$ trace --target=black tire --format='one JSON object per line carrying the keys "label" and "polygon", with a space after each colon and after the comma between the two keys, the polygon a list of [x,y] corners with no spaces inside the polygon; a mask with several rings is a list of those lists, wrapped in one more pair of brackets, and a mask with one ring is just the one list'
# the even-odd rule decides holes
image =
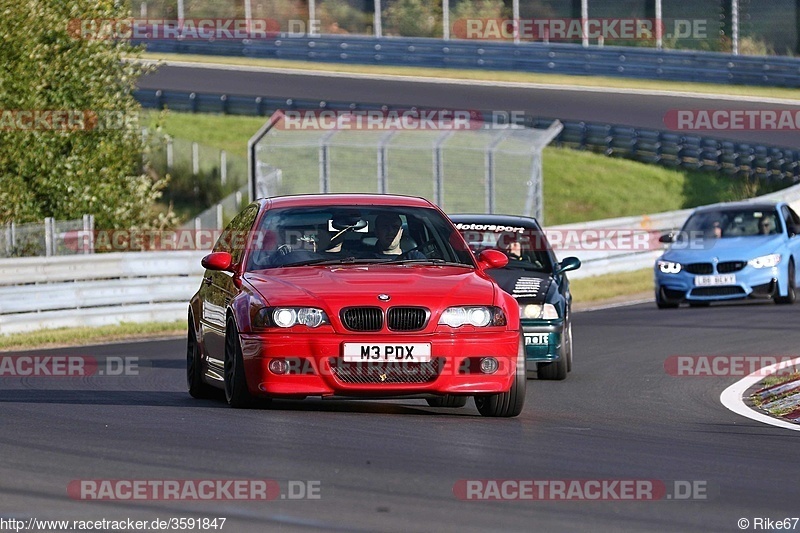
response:
{"label": "black tire", "polygon": [[214,388],[206,383],[202,379],[202,364],[199,345],[196,336],[192,316],[190,313],[188,322],[187,345],[187,386],[189,394],[193,397],[199,399],[206,399],[215,396],[217,392]]}
{"label": "black tire", "polygon": [[562,354],[559,360],[547,363],[538,363],[537,368],[537,375],[539,380],[564,380],[567,376],[567,368],[568,364],[562,351]]}
{"label": "black tire", "polygon": [[467,404],[468,396],[461,396],[445,395],[440,397],[426,399],[427,403],[431,407],[459,408],[463,407]]}
{"label": "black tire", "polygon": [[565,335],[566,349],[567,371],[568,373],[572,371],[573,361],[573,351],[572,332],[571,321],[568,316],[567,327],[567,334]]}
{"label": "black tire", "polygon": [[795,269],[793,260],[790,260],[788,268],[788,279],[789,283],[787,296],[780,296],[779,286],[776,291],[774,300],[776,304],[785,304],[790,305],[795,303],[796,299],[796,278],[794,273]]}
{"label": "black tire", "polygon": [[672,309],[680,307],[678,302],[670,302],[664,299],[663,297],[661,288],[657,287],[655,294],[655,298],[656,304],[659,309]]}
{"label": "black tire", "polygon": [[481,395],[475,395],[474,400],[477,409],[482,416],[489,417],[514,417],[519,415],[524,407],[527,382],[525,370],[525,364],[524,345],[521,345],[517,359],[517,366],[513,382],[511,387],[507,392],[495,394]]}
{"label": "black tire", "polygon": [[250,407],[254,404],[254,400],[247,387],[246,379],[240,342],[235,322],[232,317],[229,317],[226,324],[224,366],[224,387],[226,400],[229,406],[236,408],[245,408]]}

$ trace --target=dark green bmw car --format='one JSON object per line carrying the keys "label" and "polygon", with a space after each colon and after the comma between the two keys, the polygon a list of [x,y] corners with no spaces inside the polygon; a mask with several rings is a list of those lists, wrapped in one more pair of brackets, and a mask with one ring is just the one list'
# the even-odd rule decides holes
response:
{"label": "dark green bmw car", "polygon": [[520,307],[520,315],[525,340],[527,365],[529,376],[535,371],[539,379],[564,380],[572,366],[571,296],[566,272],[580,268],[580,259],[569,256],[559,263],[539,223],[533,218],[507,215],[460,214],[449,216],[474,252],[479,253],[486,249],[499,249],[509,256],[508,266],[487,271],[502,288],[516,299]]}

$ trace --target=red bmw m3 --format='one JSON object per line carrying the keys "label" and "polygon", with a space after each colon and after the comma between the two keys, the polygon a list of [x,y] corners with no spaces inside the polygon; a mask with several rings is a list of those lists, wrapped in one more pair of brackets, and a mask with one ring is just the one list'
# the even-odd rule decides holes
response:
{"label": "red bmw m3", "polygon": [[212,252],[201,261],[206,269],[199,291],[191,299],[188,318],[187,381],[191,396],[208,397],[221,388],[229,405],[243,408],[258,400],[307,397],[420,398],[435,407],[464,407],[471,395],[480,414],[495,417],[518,416],[524,405],[526,386],[523,347],[517,302],[494,282],[486,270],[505,266],[508,257],[496,250],[487,250],[475,257],[456,228],[441,210],[425,199],[391,195],[329,194],[279,197],[255,201],[234,218],[221,235]]}

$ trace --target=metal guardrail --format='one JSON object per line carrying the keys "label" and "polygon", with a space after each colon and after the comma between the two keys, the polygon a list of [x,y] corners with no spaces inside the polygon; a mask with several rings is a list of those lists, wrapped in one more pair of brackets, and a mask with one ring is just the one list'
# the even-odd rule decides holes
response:
{"label": "metal guardrail", "polygon": [[232,56],[344,63],[447,68],[475,68],[495,70],[602,76],[727,84],[791,87],[800,86],[800,59],[775,56],[746,56],[712,52],[662,50],[634,47],[584,47],[578,44],[516,43],[484,41],[394,37],[380,38],[361,36],[296,36],[259,40],[225,41],[135,40],[133,44],[143,44],[152,52]]}
{"label": "metal guardrail", "polygon": [[[555,145],[596,151],[607,155],[624,157],[662,166],[715,171],[759,178],[784,178],[800,180],[800,149],[752,144],[700,136],[678,134],[671,132],[600,123],[568,121],[561,121],[564,128],[554,141]],[[158,109],[168,108],[178,111],[263,116],[271,114],[279,109],[326,109],[342,111],[353,110],[388,110],[392,107],[349,102],[336,102],[304,99],[248,97],[222,94],[209,94],[156,90],[137,90],[134,94],[143,107]],[[556,119],[541,117],[525,117],[525,126],[547,128]],[[488,111],[485,116],[493,116]]]}
{"label": "metal guardrail", "polygon": [[186,315],[189,299],[199,286],[203,271],[200,261],[205,252],[191,251],[170,251],[166,252],[134,252],[51,257],[0,259],[0,334],[30,331],[45,328],[96,326],[129,322],[178,320]]}

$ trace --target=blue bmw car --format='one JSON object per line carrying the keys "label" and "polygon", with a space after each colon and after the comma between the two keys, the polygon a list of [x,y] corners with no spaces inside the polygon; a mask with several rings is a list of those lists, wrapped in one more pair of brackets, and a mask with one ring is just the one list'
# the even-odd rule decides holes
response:
{"label": "blue bmw car", "polygon": [[786,203],[727,203],[699,208],[691,215],[677,235],[663,235],[660,242],[670,242],[670,246],[655,264],[655,297],[658,308],[674,308],[685,302],[692,306],[706,306],[709,302],[749,298],[773,299],[777,303],[790,304],[795,302],[798,267],[800,260],[800,218]]}
{"label": "blue bmw car", "polygon": [[558,261],[542,229],[536,219],[521,216],[478,214],[460,214],[449,216],[469,245],[473,252],[478,253],[486,249],[497,249],[502,251],[510,258],[507,266],[491,270],[487,272],[502,288],[516,299],[520,307],[520,317],[525,343],[527,367],[530,375],[535,371],[538,379],[549,380],[564,380],[572,367],[572,348],[571,307],[572,298],[566,272],[580,268],[580,260],[574,256]]}

